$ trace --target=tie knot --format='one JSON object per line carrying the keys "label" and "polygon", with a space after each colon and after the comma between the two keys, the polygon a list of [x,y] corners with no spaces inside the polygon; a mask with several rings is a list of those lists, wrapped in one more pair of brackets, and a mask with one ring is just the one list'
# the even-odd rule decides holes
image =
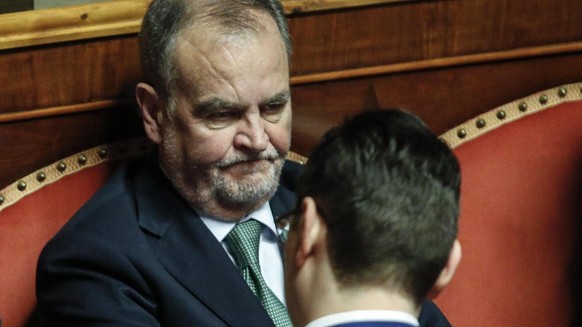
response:
{"label": "tie knot", "polygon": [[253,219],[250,219],[242,223],[237,223],[233,230],[227,235],[226,240],[240,268],[246,267],[259,264],[258,254],[261,229],[261,223]]}

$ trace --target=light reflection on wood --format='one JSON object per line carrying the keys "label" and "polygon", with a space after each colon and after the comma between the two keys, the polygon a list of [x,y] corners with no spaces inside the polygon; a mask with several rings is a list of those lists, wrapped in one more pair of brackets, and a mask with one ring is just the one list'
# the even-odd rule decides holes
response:
{"label": "light reflection on wood", "polygon": [[[0,15],[0,50],[77,40],[138,33],[141,26],[141,21],[147,7],[151,0],[115,0],[117,1],[102,2],[65,7],[20,12]],[[282,0],[286,15],[324,10],[347,8],[394,2],[411,1],[409,0]]]}
{"label": "light reflection on wood", "polygon": [[301,13],[325,10],[357,7],[381,4],[386,3],[403,2],[412,0],[282,0],[283,5],[286,13],[290,14],[295,13]]}

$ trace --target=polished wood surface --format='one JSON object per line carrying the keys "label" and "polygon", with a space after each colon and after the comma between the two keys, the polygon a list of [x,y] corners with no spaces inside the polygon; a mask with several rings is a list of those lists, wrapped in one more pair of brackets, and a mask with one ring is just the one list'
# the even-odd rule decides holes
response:
{"label": "polished wood surface", "polygon": [[[111,1],[91,3],[72,6],[51,8],[40,10],[29,10],[17,13],[4,15],[0,18],[0,49],[7,49],[77,40],[85,40],[89,38],[106,37],[138,33],[141,26],[141,20],[145,11],[151,0],[111,0]],[[412,0],[281,0],[286,14],[309,13],[325,10],[361,7]],[[17,0],[13,2],[0,4],[0,10],[4,6],[20,10],[32,9],[32,1]]]}
{"label": "polished wood surface", "polygon": [[87,103],[129,97],[140,75],[140,66],[137,54],[137,38],[133,35],[110,38],[99,38],[82,42],[78,41],[20,49],[13,49],[0,52],[0,78],[1,84],[0,121],[6,121],[5,116],[11,113]]}
{"label": "polished wood surface", "polygon": [[[484,111],[537,91],[582,80],[582,2],[570,0],[559,5],[549,0],[532,0],[526,4],[508,0],[372,1],[289,1],[284,1],[294,45],[291,73],[294,115],[292,149],[307,155],[323,132],[346,116],[367,108],[381,107],[403,107],[420,115],[435,132],[440,133]],[[104,15],[113,9],[109,3],[36,11],[35,19],[18,21],[18,14],[0,15],[0,131],[0,146],[3,150],[0,160],[0,188],[40,167],[88,147],[141,133],[139,118],[135,116],[134,85],[141,78],[136,44],[140,18],[149,0],[119,0],[113,16]]]}
{"label": "polished wood surface", "polygon": [[330,72],[399,63],[413,63],[433,59],[450,58],[475,54],[494,54],[498,52],[535,47],[562,45],[582,41],[582,7],[582,1],[568,1],[558,5],[555,1],[535,0],[526,2],[499,0],[465,0],[461,1],[416,1],[323,12],[290,16],[290,24],[294,42],[293,72],[295,76],[325,72]]}
{"label": "polished wood surface", "polygon": [[0,49],[22,48],[22,47],[76,40],[84,40],[92,38],[132,34],[138,33],[141,25],[141,20],[150,0],[117,0],[110,2],[89,4],[40,10],[35,10],[4,15],[0,16]]}

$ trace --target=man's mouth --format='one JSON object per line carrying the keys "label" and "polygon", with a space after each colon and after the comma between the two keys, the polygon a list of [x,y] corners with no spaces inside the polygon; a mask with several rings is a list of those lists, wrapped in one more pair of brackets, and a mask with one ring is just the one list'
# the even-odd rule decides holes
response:
{"label": "man's mouth", "polygon": [[237,175],[248,175],[265,172],[271,165],[273,162],[273,160],[263,159],[257,159],[255,160],[250,160],[240,161],[221,168],[222,170],[231,172]]}

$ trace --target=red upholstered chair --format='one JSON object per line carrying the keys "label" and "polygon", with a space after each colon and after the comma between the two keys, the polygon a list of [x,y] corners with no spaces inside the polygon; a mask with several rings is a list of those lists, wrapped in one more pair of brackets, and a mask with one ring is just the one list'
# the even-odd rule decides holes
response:
{"label": "red upholstered chair", "polygon": [[3,327],[14,327],[25,326],[35,306],[35,273],[37,258],[43,246],[94,193],[107,179],[120,161],[136,156],[143,155],[151,150],[151,144],[141,139],[96,147],[71,156],[39,170],[19,180],[0,191],[0,317]]}
{"label": "red upholstered chair", "polygon": [[582,83],[550,89],[510,103],[488,112],[442,135],[443,139],[453,148],[460,161],[462,173],[461,209],[459,235],[463,250],[463,258],[454,279],[435,301],[455,326],[512,326],[582,326],[580,318],[582,311],[582,248],[580,243],[582,235]]}

